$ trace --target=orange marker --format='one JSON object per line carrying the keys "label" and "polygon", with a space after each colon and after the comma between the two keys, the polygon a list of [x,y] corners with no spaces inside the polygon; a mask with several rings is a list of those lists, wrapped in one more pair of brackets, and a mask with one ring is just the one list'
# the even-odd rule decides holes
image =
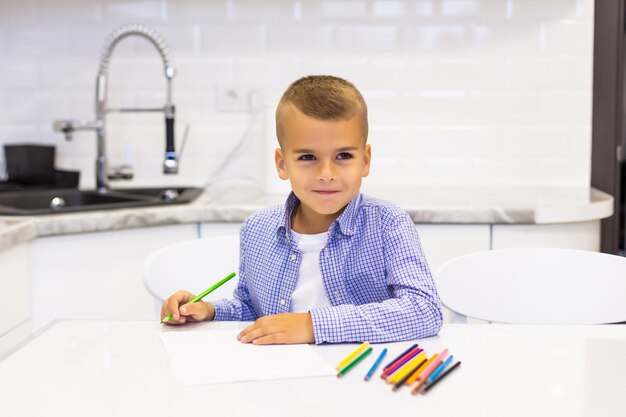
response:
{"label": "orange marker", "polygon": [[420,375],[415,383],[411,387],[411,394],[417,394],[430,375],[439,365],[446,357],[448,353],[448,349],[444,349],[438,356],[437,358],[432,361],[430,365],[426,368],[424,370]]}
{"label": "orange marker", "polygon": [[434,354],[431,358],[429,358],[427,362],[426,362],[415,372],[413,374],[406,382],[407,385],[410,385],[414,383],[420,376],[423,371],[437,358],[438,354]]}
{"label": "orange marker", "polygon": [[396,384],[402,379],[421,362],[425,359],[425,353],[422,351],[417,355],[407,362],[401,367],[391,375],[386,378],[386,381],[391,384]]}

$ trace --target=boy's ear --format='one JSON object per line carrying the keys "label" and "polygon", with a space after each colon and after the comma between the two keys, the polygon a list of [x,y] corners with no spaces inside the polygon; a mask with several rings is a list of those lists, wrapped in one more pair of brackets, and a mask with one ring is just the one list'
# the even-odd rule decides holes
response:
{"label": "boy's ear", "polygon": [[371,146],[372,145],[368,144],[365,146],[364,159],[364,165],[362,173],[362,177],[367,177],[369,174],[371,158]]}
{"label": "boy's ear", "polygon": [[286,170],[284,157],[283,156],[281,148],[276,148],[275,153],[275,161],[278,174],[280,179],[285,180],[289,179],[288,178],[287,170]]}

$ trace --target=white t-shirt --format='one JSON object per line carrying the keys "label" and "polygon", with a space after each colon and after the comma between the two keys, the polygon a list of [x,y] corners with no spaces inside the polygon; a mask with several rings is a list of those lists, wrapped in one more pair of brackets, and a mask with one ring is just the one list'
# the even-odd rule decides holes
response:
{"label": "white t-shirt", "polygon": [[328,232],[310,235],[297,233],[292,230],[292,234],[301,252],[301,262],[295,289],[292,295],[290,307],[290,312],[308,312],[311,308],[331,306],[325,291],[320,268],[320,253],[326,245],[328,238]]}

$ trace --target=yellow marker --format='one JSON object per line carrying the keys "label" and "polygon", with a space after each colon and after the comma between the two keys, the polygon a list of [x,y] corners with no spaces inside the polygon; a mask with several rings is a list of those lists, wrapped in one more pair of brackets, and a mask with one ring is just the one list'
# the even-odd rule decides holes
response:
{"label": "yellow marker", "polygon": [[361,353],[369,346],[369,342],[363,342],[357,349],[350,354],[344,359],[336,366],[336,370],[340,370],[341,369],[349,363]]}
{"label": "yellow marker", "polygon": [[410,385],[416,381],[420,376],[423,371],[439,356],[436,352],[431,358],[430,358],[405,382],[406,385]]}
{"label": "yellow marker", "polygon": [[426,356],[424,351],[423,351],[407,362],[403,365],[386,379],[387,383],[395,384],[399,382],[403,378],[412,370],[423,360],[424,360]]}

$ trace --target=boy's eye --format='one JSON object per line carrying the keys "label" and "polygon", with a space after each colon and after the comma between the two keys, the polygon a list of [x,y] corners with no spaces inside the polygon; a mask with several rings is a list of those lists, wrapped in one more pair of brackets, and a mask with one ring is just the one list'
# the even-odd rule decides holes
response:
{"label": "boy's eye", "polygon": [[342,152],[337,155],[337,159],[349,159],[353,158],[353,155],[350,153],[346,152]]}
{"label": "boy's eye", "polygon": [[309,161],[315,160],[315,156],[310,154],[304,154],[299,157],[298,160]]}

